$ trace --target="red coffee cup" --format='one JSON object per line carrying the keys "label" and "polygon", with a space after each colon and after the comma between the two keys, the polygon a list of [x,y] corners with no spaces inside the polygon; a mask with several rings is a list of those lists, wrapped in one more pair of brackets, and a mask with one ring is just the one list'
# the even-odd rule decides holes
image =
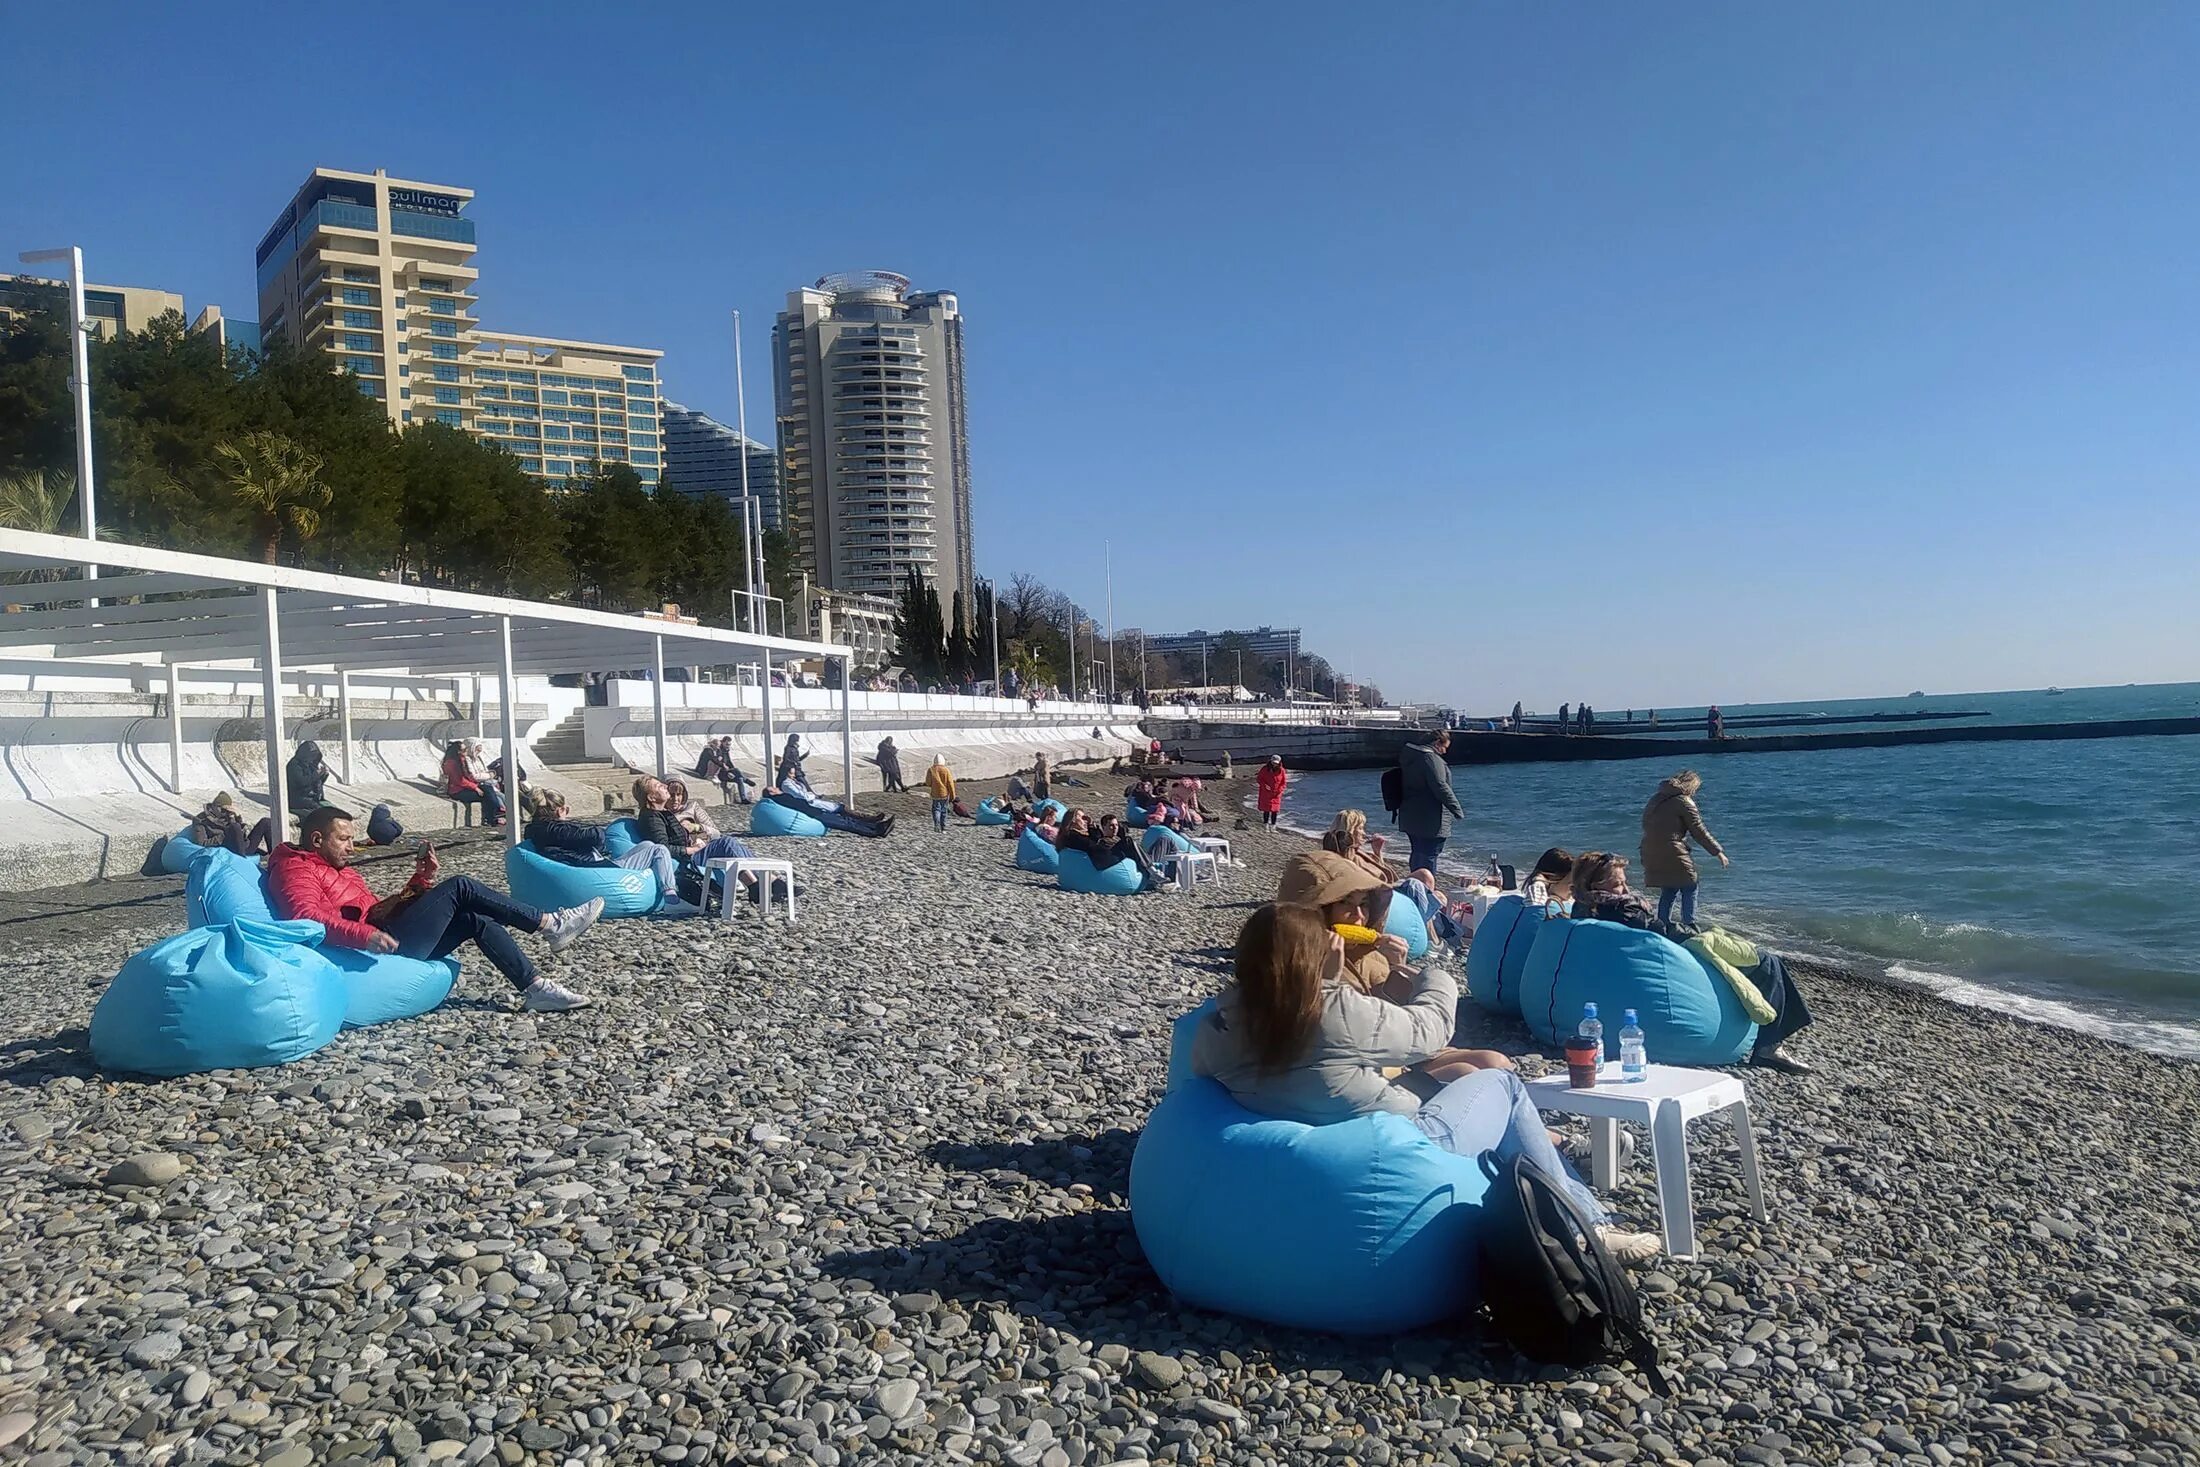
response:
{"label": "red coffee cup", "polygon": [[1586,1089],[1595,1087],[1602,1056],[1601,1046],[1594,1041],[1577,1037],[1567,1040],[1565,1051],[1571,1088]]}

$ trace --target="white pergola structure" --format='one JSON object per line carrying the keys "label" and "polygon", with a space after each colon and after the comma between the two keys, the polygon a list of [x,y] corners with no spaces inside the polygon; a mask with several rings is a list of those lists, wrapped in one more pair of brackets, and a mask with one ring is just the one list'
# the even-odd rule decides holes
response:
{"label": "white pergola structure", "polygon": [[[664,668],[760,662],[764,757],[774,760],[771,670],[779,659],[822,658],[840,661],[844,789],[853,791],[851,648],[682,622],[316,572],[115,542],[0,528],[0,571],[39,573],[54,578],[0,586],[1,622],[0,650],[39,646],[87,671],[163,665],[168,685],[172,742],[180,744],[179,679],[185,665],[250,661],[263,681],[271,829],[287,829],[281,689],[284,674],[327,673],[337,678],[345,749],[351,744],[351,676],[372,673],[385,684],[413,676],[492,675],[499,679],[502,741],[508,757],[519,748],[515,709],[517,676],[653,669],[657,774],[667,775]],[[503,760],[506,808],[518,811],[517,757]],[[507,820],[507,843],[519,843],[519,820]]]}

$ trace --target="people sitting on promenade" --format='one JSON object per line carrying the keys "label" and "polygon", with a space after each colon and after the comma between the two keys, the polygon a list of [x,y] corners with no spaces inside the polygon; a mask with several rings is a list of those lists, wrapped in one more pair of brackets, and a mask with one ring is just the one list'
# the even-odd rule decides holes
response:
{"label": "people sitting on promenade", "polygon": [[217,794],[191,821],[191,838],[197,845],[207,848],[222,848],[243,856],[255,856],[268,852],[271,844],[270,821],[264,818],[248,829],[242,816],[235,812],[233,798],[226,790]]}
{"label": "people sitting on promenade", "polygon": [[504,816],[504,805],[501,793],[492,785],[484,786],[477,778],[467,758],[463,741],[453,741],[448,744],[441,768],[442,793],[468,807],[478,804],[482,807],[486,826],[494,828],[502,825]]}
{"label": "people sitting on promenade", "polygon": [[936,754],[926,776],[926,786],[931,798],[931,813],[935,832],[945,832],[948,828],[949,815],[957,795],[955,779],[943,755]]}
{"label": "people sitting on promenade", "polygon": [[892,735],[882,738],[876,750],[875,762],[881,773],[882,783],[882,793],[907,793],[901,767],[899,752]]}
{"label": "people sitting on promenade", "polygon": [[790,780],[786,785],[767,787],[762,792],[763,799],[810,816],[831,829],[873,838],[882,838],[891,834],[896,818],[891,814],[873,818],[848,810],[841,804],[818,796],[799,780]]}
{"label": "people sitting on promenade", "polygon": [[590,1000],[539,974],[511,936],[511,931],[543,933],[553,954],[564,950],[596,921],[604,906],[600,899],[546,913],[463,874],[438,882],[439,863],[432,847],[424,848],[403,888],[378,900],[350,861],[354,845],[352,814],[325,805],[303,817],[299,842],[278,844],[269,861],[267,883],[272,909],[283,920],[311,920],[324,926],[324,945],[427,960],[445,957],[469,941],[514,985],[525,1008],[536,1011],[563,1011],[587,1006]]}
{"label": "people sitting on promenade", "polygon": [[1326,913],[1311,905],[1283,902],[1258,909],[1244,924],[1237,941],[1233,980],[1194,1034],[1192,1068],[1222,1084],[1239,1104],[1257,1114],[1319,1126],[1382,1110],[1404,1115],[1441,1148],[1469,1157],[1493,1150],[1501,1160],[1522,1155],[1565,1184],[1616,1258],[1638,1264],[1657,1255],[1658,1235],[1623,1231],[1611,1225],[1609,1213],[1560,1156],[1517,1075],[1499,1067],[1459,1072],[1428,1101],[1385,1075],[1386,1068],[1424,1066],[1447,1051],[1459,994],[1444,965],[1426,965],[1395,1004],[1369,995],[1348,977],[1347,943],[1331,930]]}
{"label": "people sitting on promenade", "polygon": [[1271,828],[1277,826],[1288,781],[1288,774],[1280,755],[1271,754],[1256,774],[1256,803],[1262,826]]}
{"label": "people sitting on promenade", "polygon": [[287,805],[293,819],[298,820],[327,803],[325,789],[329,776],[329,769],[317,742],[309,740],[300,743],[285,765],[285,782]]}
{"label": "people sitting on promenade", "polygon": [[[734,836],[719,834],[703,835],[698,825],[683,817],[670,785],[649,775],[635,779],[632,790],[637,806],[635,825],[643,841],[662,845],[677,865],[698,873],[709,860],[753,856],[754,850]],[[660,873],[660,884],[665,890],[678,893],[678,880],[666,886]],[[704,891],[699,877],[690,884],[699,895]],[[690,915],[680,911],[665,915]]]}
{"label": "people sitting on promenade", "polygon": [[722,797],[730,791],[739,804],[752,804],[748,779],[734,762],[731,735],[705,743],[692,774],[696,778],[713,780],[720,786]]}
{"label": "people sitting on promenade", "polygon": [[1749,1062],[1796,1075],[1812,1073],[1812,1067],[1786,1051],[1784,1040],[1813,1021],[1808,1004],[1782,958],[1716,929],[1701,935],[1693,927],[1675,927],[1660,919],[1643,899],[1628,888],[1626,857],[1610,853],[1590,851],[1575,859],[1573,870],[1573,917],[1607,921],[1655,932],[1681,943],[1703,937],[1696,945],[1701,955],[1707,952],[1723,957],[1728,949],[1739,947],[1751,962],[1727,964],[1756,988],[1772,1012],[1769,1020],[1761,1018]]}
{"label": "people sitting on promenade", "polygon": [[1706,828],[1695,798],[1703,782],[1694,770],[1684,770],[1663,781],[1643,810],[1640,853],[1645,883],[1658,891],[1657,916],[1662,923],[1671,921],[1677,897],[1682,926],[1696,926],[1696,901],[1699,875],[1690,852],[1691,839],[1725,866],[1731,865],[1727,853]]}
{"label": "people sitting on promenade", "polygon": [[616,858],[606,852],[603,826],[574,819],[565,796],[557,791],[544,791],[536,802],[536,813],[526,829],[526,844],[554,862],[579,867],[614,867],[651,870],[665,899],[653,915],[672,918],[698,915],[702,908],[681,899],[678,894],[677,864],[671,851],[659,841],[642,839]]}
{"label": "people sitting on promenade", "polygon": [[1160,890],[1165,882],[1130,830],[1112,813],[1104,815],[1095,823],[1082,809],[1072,809],[1062,820],[1055,841],[1058,849],[1082,851],[1097,871],[1104,871],[1125,860],[1133,862],[1142,874],[1144,890]]}

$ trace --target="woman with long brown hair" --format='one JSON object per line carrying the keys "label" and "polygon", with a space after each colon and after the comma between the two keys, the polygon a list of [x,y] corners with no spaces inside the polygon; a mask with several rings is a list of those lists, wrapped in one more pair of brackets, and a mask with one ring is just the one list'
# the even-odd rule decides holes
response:
{"label": "woman with long brown hair", "polygon": [[1463,1157],[1523,1155],[1566,1183],[1616,1257],[1636,1263],[1658,1255],[1659,1235],[1611,1228],[1603,1205],[1562,1160],[1516,1072],[1482,1068],[1449,1083],[1424,1105],[1411,1090],[1384,1077],[1384,1068],[1418,1064],[1449,1046],[1460,992],[1440,962],[1423,966],[1404,1004],[1375,999],[1344,980],[1344,941],[1323,924],[1321,909],[1278,901],[1246,918],[1236,946],[1236,975],[1192,1040],[1192,1071],[1216,1080],[1247,1111],[1319,1126],[1382,1110],[1404,1115],[1438,1145]]}
{"label": "woman with long brown hair", "polygon": [[1506,1069],[1481,1069],[1452,1081],[1427,1102],[1385,1076],[1385,1068],[1416,1065],[1447,1048],[1454,1024],[1458,989],[1442,964],[1424,965],[1406,1002],[1394,1003],[1368,995],[1344,979],[1344,945],[1312,905],[1274,904],[1260,908],[1246,921],[1238,939],[1234,980],[1196,1032],[1192,1069],[1221,1083],[1243,1107],[1260,1114],[1317,1126],[1383,1110],[1405,1115],[1437,1144],[1462,1156],[1522,1154],[1567,1184],[1576,1201],[1599,1223],[1599,1234],[1618,1257],[1637,1263],[1657,1254],[1657,1234],[1621,1232],[1605,1225],[1609,1214],[1562,1161],[1517,1075]]}

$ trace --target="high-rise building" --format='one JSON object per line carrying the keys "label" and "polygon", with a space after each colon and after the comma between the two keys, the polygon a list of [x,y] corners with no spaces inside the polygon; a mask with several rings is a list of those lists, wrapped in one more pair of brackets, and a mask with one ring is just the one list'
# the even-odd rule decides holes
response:
{"label": "high-rise building", "polygon": [[738,518],[743,487],[743,462],[746,458],[746,486],[767,529],[781,525],[778,456],[772,448],[707,415],[669,400],[662,404],[665,470],[672,488],[683,494],[722,497]]}
{"label": "high-rise building", "polygon": [[397,427],[436,421],[503,445],[517,456],[526,473],[555,481],[586,472],[591,461],[630,464],[647,484],[661,472],[657,350],[484,330],[478,320],[475,225],[463,212],[475,195],[467,188],[317,167],[262,239],[256,252],[261,340],[324,353],[377,399]]}
{"label": "high-rise building", "polygon": [[952,292],[911,292],[909,279],[885,271],[826,276],[812,287],[791,292],[773,332],[783,519],[805,568],[827,590],[892,597],[912,567],[933,583],[947,608],[959,592],[966,607],[974,606],[970,482],[965,410],[962,317]]}
{"label": "high-rise building", "polygon": [[[121,333],[141,331],[157,317],[171,311],[181,316],[185,306],[181,294],[150,288],[102,285],[85,283],[85,314],[93,336],[110,340]],[[49,309],[67,321],[69,281],[26,276],[0,276],[0,319],[8,319],[36,308]]]}
{"label": "high-rise building", "polygon": [[658,365],[661,351],[482,330],[478,330],[469,361],[474,412],[465,427],[516,454],[527,473],[556,481],[587,472],[591,461],[630,464],[645,485],[657,483],[662,467]]}
{"label": "high-rise building", "polygon": [[256,251],[261,337],[269,348],[281,344],[327,354],[358,379],[362,391],[383,401],[392,423],[435,420],[470,430],[474,411],[466,366],[474,339],[475,233],[463,211],[474,195],[469,189],[391,178],[384,169],[365,174],[317,167],[263,236]]}

